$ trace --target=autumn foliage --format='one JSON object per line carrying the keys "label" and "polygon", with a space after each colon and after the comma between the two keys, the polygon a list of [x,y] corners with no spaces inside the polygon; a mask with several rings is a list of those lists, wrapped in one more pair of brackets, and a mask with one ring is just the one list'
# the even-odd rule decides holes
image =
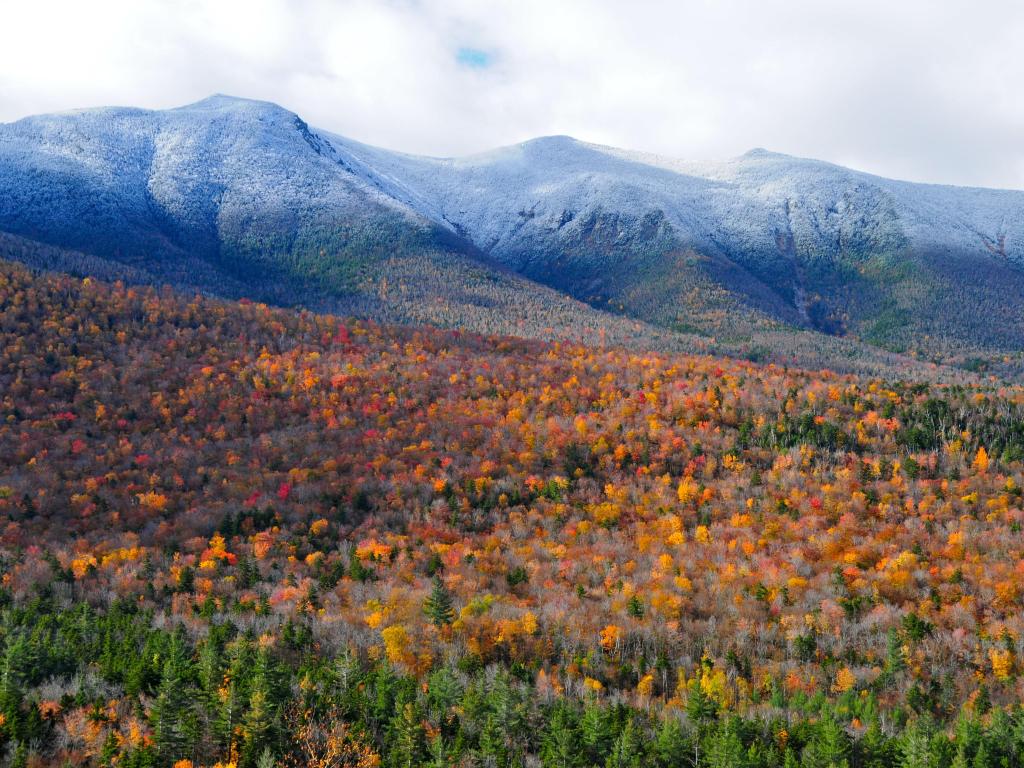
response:
{"label": "autumn foliage", "polygon": [[[425,683],[442,668],[519,670],[544,701],[614,700],[698,723],[726,712],[752,717],[828,706],[856,736],[868,699],[874,709],[951,723],[962,709],[1010,706],[1024,697],[1023,653],[1024,389],[1008,385],[950,386],[881,381],[710,358],[680,357],[371,324],[28,272],[5,264],[0,269],[0,544],[4,627],[0,640],[13,666],[26,609],[56,644],[66,610],[109,618],[112,635],[78,643],[91,657],[61,659],[20,679],[17,699],[3,699],[2,739],[19,746],[33,727],[65,758],[90,765],[141,750],[201,764],[256,763],[265,750],[298,764],[377,765],[390,729],[357,728],[318,713],[298,693],[323,686],[307,660],[349,658]],[[211,716],[189,725],[187,754],[155,727],[167,660],[174,626],[185,680],[216,638],[208,688]],[[112,638],[162,660],[138,671],[101,659]],[[444,728],[416,709],[398,713],[421,749]],[[294,689],[275,681],[284,670],[294,677]],[[266,692],[252,687],[262,663]],[[769,739],[781,756],[788,734]]]}

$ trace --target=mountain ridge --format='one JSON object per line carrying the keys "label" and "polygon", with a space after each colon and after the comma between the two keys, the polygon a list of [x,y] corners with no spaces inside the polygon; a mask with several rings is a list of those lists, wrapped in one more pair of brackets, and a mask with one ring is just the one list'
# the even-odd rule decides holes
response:
{"label": "mountain ridge", "polygon": [[[271,102],[215,94],[201,101],[167,110],[112,107],[35,116],[0,125],[0,231],[115,261],[173,283],[218,293],[222,284],[262,300],[384,313],[401,301],[409,312],[412,300],[388,297],[386,264],[406,258],[405,293],[419,271],[449,270],[450,289],[474,270],[539,304],[558,303],[542,287],[599,310],[587,323],[613,323],[613,316],[667,332],[737,340],[799,328],[943,362],[962,362],[979,354],[994,365],[1024,348],[1024,330],[1015,319],[1024,308],[1024,192],[903,182],[759,148],[722,163],[695,163],[593,144],[562,135],[543,137],[464,157],[432,158],[385,150],[310,126],[299,115]],[[417,301],[448,301],[432,289]],[[515,311],[516,299],[508,298],[502,311]]]}

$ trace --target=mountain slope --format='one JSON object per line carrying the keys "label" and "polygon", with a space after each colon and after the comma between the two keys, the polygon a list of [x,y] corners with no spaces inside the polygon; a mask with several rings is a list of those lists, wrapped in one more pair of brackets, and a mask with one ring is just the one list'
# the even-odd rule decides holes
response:
{"label": "mountain slope", "polygon": [[299,116],[273,104],[217,96],[166,112],[114,107],[35,117],[0,126],[0,232],[53,246],[52,264],[17,240],[0,241],[3,254],[33,251],[37,267],[84,262],[66,250],[87,254],[153,282],[403,322],[425,322],[536,336],[603,334],[609,341],[764,357],[796,355],[802,364],[890,359],[866,349],[862,341],[945,362],[980,356],[999,365],[1024,349],[1024,193],[930,186],[890,181],[823,163],[756,150],[727,163],[697,165],[552,136],[462,159],[423,158],[382,150],[309,127]]}
{"label": "mountain slope", "polygon": [[[434,160],[397,155],[334,137],[333,141],[418,194],[486,252],[523,273],[599,305],[612,305],[664,326],[707,321],[684,300],[697,289],[706,311],[732,299],[781,321],[904,348],[922,344],[931,351],[954,350],[958,345],[1013,350],[1024,346],[1019,316],[1024,298],[1024,193],[915,184],[887,180],[824,163],[757,150],[724,164],[693,164],[582,143],[566,137],[545,138],[469,158]],[[977,318],[976,307],[986,306],[986,318]]]}
{"label": "mountain slope", "polygon": [[[42,267],[193,288],[228,296],[307,306],[388,320],[460,326],[483,332],[513,332],[542,337],[569,336],[614,342],[694,348],[700,340],[673,337],[628,319],[611,317],[487,261],[469,244],[381,187],[370,170],[337,152],[296,115],[272,104],[217,96],[183,108],[159,112],[123,108],[90,110],[30,118],[0,127],[0,241],[0,254]],[[25,238],[54,247],[33,247]]]}
{"label": "mountain slope", "polygon": [[263,284],[271,297],[280,292],[277,280],[296,281],[300,285],[322,277],[343,282],[346,276],[332,273],[339,262],[324,263],[317,256],[326,247],[347,252],[346,269],[374,253],[405,243],[426,247],[435,246],[435,225],[338,164],[325,144],[294,114],[270,104],[214,96],[197,104],[162,112],[127,109],[91,110],[26,119],[0,128],[0,228],[13,233],[130,262],[140,262],[172,277],[188,277],[198,261],[214,273],[235,276],[262,269]]}

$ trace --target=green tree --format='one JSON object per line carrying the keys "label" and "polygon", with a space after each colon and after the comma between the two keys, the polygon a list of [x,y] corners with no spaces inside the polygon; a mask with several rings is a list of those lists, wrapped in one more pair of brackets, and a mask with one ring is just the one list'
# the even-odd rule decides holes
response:
{"label": "green tree", "polygon": [[659,766],[670,768],[684,763],[690,756],[690,746],[683,730],[682,725],[676,717],[669,716],[664,719],[654,740],[652,747],[652,752]]}
{"label": "green tree", "polygon": [[610,753],[605,763],[606,768],[640,768],[644,765],[642,741],[632,720],[629,720],[612,745]]}
{"label": "green tree", "polygon": [[455,614],[452,596],[439,575],[434,575],[431,593],[424,602],[423,608],[424,612],[433,624],[438,627],[450,624],[454,621]]}
{"label": "green tree", "polygon": [[919,719],[912,722],[904,731],[900,739],[899,752],[901,760],[899,764],[900,768],[941,768],[940,764],[933,758],[931,740],[931,729],[929,723],[924,723]]}
{"label": "green tree", "polygon": [[266,749],[273,749],[277,736],[279,711],[273,685],[271,663],[267,653],[264,649],[258,655],[254,666],[250,688],[248,707],[242,719],[242,728],[244,739],[240,757],[243,766],[253,766]]}
{"label": "green tree", "polygon": [[413,702],[406,702],[391,721],[389,734],[390,748],[388,759],[391,768],[413,768],[420,765],[427,757],[425,734],[422,725],[419,710]]}
{"label": "green tree", "polygon": [[803,754],[803,765],[807,768],[848,768],[851,751],[851,744],[849,736],[843,727],[839,724],[831,713],[827,713],[816,725],[812,738],[805,748]]}
{"label": "green tree", "polygon": [[580,723],[580,732],[582,741],[586,748],[592,764],[599,764],[608,753],[615,736],[610,712],[608,708],[597,702],[591,700],[585,707]]}
{"label": "green tree", "polygon": [[747,764],[747,751],[744,746],[740,731],[740,722],[738,717],[731,717],[721,721],[708,738],[705,750],[705,760],[708,768],[745,768]]}
{"label": "green tree", "polygon": [[699,724],[714,719],[717,713],[717,704],[711,697],[706,694],[699,684],[693,686],[688,690],[686,709],[689,719],[695,724]]}
{"label": "green tree", "polygon": [[883,733],[877,718],[873,718],[870,722],[866,731],[857,743],[855,751],[857,758],[855,764],[864,766],[864,768],[888,768],[897,763],[897,750],[893,740],[886,737]]}
{"label": "green tree", "polygon": [[188,755],[189,749],[189,703],[191,699],[187,685],[186,672],[186,660],[183,648],[183,632],[177,631],[172,635],[166,659],[163,664],[161,677],[156,699],[151,715],[154,732],[154,743],[157,756],[162,764],[169,764]]}
{"label": "green tree", "polygon": [[541,742],[541,759],[545,768],[581,768],[584,758],[581,740],[574,716],[566,703],[560,701],[549,713],[546,730]]}

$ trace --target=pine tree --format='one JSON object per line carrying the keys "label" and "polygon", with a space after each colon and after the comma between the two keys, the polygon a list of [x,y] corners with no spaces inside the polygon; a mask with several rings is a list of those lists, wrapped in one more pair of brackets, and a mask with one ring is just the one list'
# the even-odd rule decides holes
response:
{"label": "pine tree", "polygon": [[614,742],[605,764],[607,768],[640,768],[644,765],[642,743],[632,720],[630,720]]}
{"label": "pine tree", "polygon": [[740,735],[738,718],[732,717],[722,721],[709,738],[705,756],[707,768],[744,768],[747,764],[747,753]]}
{"label": "pine tree", "polygon": [[247,766],[253,765],[265,749],[272,748],[276,739],[277,721],[277,707],[274,699],[269,658],[264,650],[257,656],[257,662],[253,671],[248,708],[242,719],[244,742],[241,754],[241,764]]}
{"label": "pine tree", "polygon": [[427,764],[429,768],[449,768],[455,761],[457,754],[450,746],[443,736],[438,733],[431,741],[429,745],[430,762]]}
{"label": "pine tree", "polygon": [[459,704],[463,694],[462,684],[449,667],[443,667],[432,672],[428,680],[428,686],[426,704],[428,717],[441,724],[443,730],[454,717],[453,710]]}
{"label": "pine tree", "polygon": [[163,763],[171,763],[186,756],[189,742],[188,723],[190,697],[186,687],[186,660],[184,655],[182,633],[177,630],[172,636],[168,656],[163,665],[161,677],[156,699],[151,716],[154,732],[154,743],[159,760]]}
{"label": "pine tree", "polygon": [[630,597],[627,606],[627,611],[629,615],[638,618],[643,618],[645,611],[644,603],[636,594]]}
{"label": "pine tree", "polygon": [[714,719],[717,712],[717,706],[715,701],[711,697],[706,694],[701,686],[698,684],[692,686],[688,693],[686,708],[687,714],[690,720],[695,724]]}
{"label": "pine tree", "polygon": [[112,730],[105,740],[99,755],[99,761],[101,766],[113,766],[117,760],[118,754],[120,751],[120,746],[115,734]]}
{"label": "pine tree", "polygon": [[337,659],[334,664],[333,675],[336,682],[334,701],[343,714],[349,714],[354,708],[353,698],[357,691],[356,687],[360,676],[360,669],[358,660],[352,653],[345,651]]}
{"label": "pine tree", "polygon": [[804,750],[802,763],[808,768],[848,768],[851,749],[850,739],[844,728],[837,722],[832,714],[828,712],[817,725],[810,742]]}
{"label": "pine tree", "polygon": [[526,713],[530,705],[522,699],[520,689],[515,686],[508,672],[502,669],[495,677],[487,696],[488,706],[495,716],[506,744],[510,745],[524,743],[529,739]]}
{"label": "pine tree", "polygon": [[479,754],[485,764],[504,765],[509,764],[509,750],[503,727],[497,715],[492,713],[487,716],[479,736]]}
{"label": "pine tree", "polygon": [[391,720],[390,735],[391,750],[388,756],[390,768],[413,768],[420,765],[426,756],[425,734],[421,722],[420,714],[414,703],[408,702],[401,708],[399,713]]}
{"label": "pine tree", "polygon": [[187,704],[184,693],[184,681],[180,671],[169,659],[164,665],[159,689],[152,715],[156,751],[163,762],[172,762],[184,756],[186,745],[186,739],[183,718],[185,708]]}
{"label": "pine tree", "polygon": [[369,580],[373,577],[374,573],[372,569],[366,567],[356,553],[356,549],[354,545],[350,548],[349,557],[349,562],[348,575],[353,581],[365,582]]}
{"label": "pine tree", "polygon": [[440,627],[450,624],[454,621],[455,615],[452,596],[439,576],[435,575],[433,579],[433,584],[431,593],[424,602],[423,608],[424,612],[435,626]]}
{"label": "pine tree", "polygon": [[276,762],[272,751],[267,746],[260,755],[256,762],[256,768],[275,768]]}
{"label": "pine tree", "polygon": [[227,680],[221,682],[221,687],[217,690],[218,703],[213,726],[216,740],[226,754],[236,747],[236,730],[241,722],[249,692],[247,682],[253,678],[253,651],[251,643],[247,639],[243,638],[230,644],[227,648],[228,661],[226,674]]}
{"label": "pine tree", "polygon": [[886,660],[884,672],[887,680],[891,681],[894,675],[905,667],[905,663],[902,651],[902,645],[900,641],[899,636],[895,628],[890,628],[887,634],[887,647]]}
{"label": "pine tree", "polygon": [[930,729],[924,725],[920,721],[916,721],[906,728],[900,740],[900,768],[937,768],[931,758],[931,746]]}
{"label": "pine tree", "polygon": [[971,768],[995,768],[999,765],[987,741],[982,741],[978,746],[978,748],[971,763]]}
{"label": "pine tree", "polygon": [[883,734],[877,718],[873,718],[870,722],[866,732],[857,743],[856,750],[858,757],[856,764],[862,765],[866,768],[888,768],[896,763],[896,751],[894,743]]}
{"label": "pine tree", "polygon": [[589,702],[585,708],[580,723],[580,730],[582,741],[586,747],[592,763],[599,764],[610,749],[614,736],[609,710],[596,702]]}
{"label": "pine tree", "polygon": [[542,740],[541,749],[542,762],[545,768],[579,768],[583,763],[582,745],[573,715],[564,702],[559,702],[549,714],[546,732]]}
{"label": "pine tree", "polygon": [[4,719],[7,731],[13,734],[17,733],[23,698],[20,685],[21,672],[28,667],[26,656],[27,650],[24,637],[19,637],[17,641],[10,643],[4,655],[2,670],[0,668],[0,714]]}
{"label": "pine tree", "polygon": [[198,671],[199,679],[203,694],[203,702],[209,712],[214,712],[219,701],[219,689],[223,680],[223,670],[221,660],[221,649],[218,643],[212,638],[208,638],[199,651]]}
{"label": "pine tree", "polygon": [[677,718],[669,716],[664,719],[653,744],[652,751],[659,765],[668,768],[683,764],[684,759],[688,759],[690,748],[681,724]]}

